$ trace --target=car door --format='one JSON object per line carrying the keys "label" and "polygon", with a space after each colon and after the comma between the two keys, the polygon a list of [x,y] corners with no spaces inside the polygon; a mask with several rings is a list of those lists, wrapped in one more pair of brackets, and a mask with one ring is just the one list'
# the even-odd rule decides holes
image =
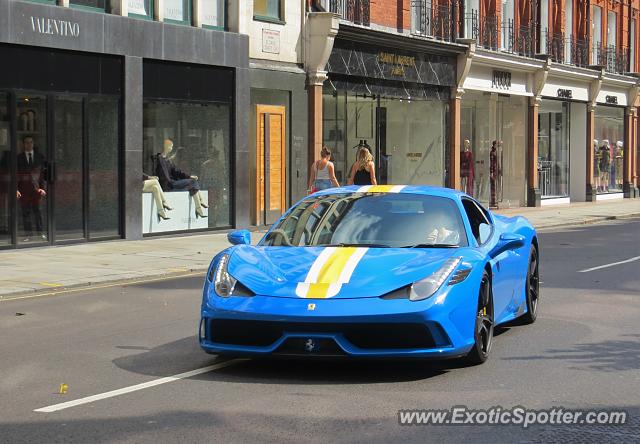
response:
{"label": "car door", "polygon": [[[485,210],[474,200],[467,198],[463,198],[462,202],[471,230],[473,236],[476,240],[480,249],[485,255],[489,255],[491,251],[496,245],[499,239],[499,235],[489,213]],[[492,283],[494,310],[494,319],[498,320],[501,319],[510,303],[512,298],[512,293],[510,289],[510,283],[509,268],[505,262],[509,260],[509,250],[490,259],[490,264],[492,272]]]}

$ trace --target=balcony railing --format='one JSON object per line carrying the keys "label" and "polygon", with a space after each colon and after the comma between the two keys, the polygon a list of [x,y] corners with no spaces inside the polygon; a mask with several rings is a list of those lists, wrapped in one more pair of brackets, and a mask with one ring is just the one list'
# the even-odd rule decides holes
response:
{"label": "balcony railing", "polygon": [[447,4],[439,5],[434,5],[433,3],[422,0],[412,0],[411,5],[411,19],[412,25],[411,32],[416,35],[433,38],[446,41],[453,41],[454,31],[454,21],[452,15],[452,6]]}
{"label": "balcony railing", "polygon": [[595,42],[592,47],[592,64],[595,65],[603,66],[607,72],[622,74],[629,72],[629,49],[625,47],[618,47],[611,45],[606,46]]}
{"label": "balcony railing", "polygon": [[340,15],[342,19],[359,25],[370,26],[370,0],[317,0],[315,4],[324,10],[324,11],[336,13]]}
{"label": "balcony railing", "polygon": [[473,10],[469,13],[465,14],[464,21],[464,36],[467,38],[474,39],[477,45],[483,48],[498,51],[498,41],[499,33],[498,18],[494,16],[480,16],[477,10]]}
{"label": "balcony railing", "polygon": [[511,19],[502,24],[502,50],[512,53],[528,57],[534,57],[536,53],[536,45],[537,41],[536,36],[536,27],[534,22],[529,22],[521,26],[515,26],[515,21]]}

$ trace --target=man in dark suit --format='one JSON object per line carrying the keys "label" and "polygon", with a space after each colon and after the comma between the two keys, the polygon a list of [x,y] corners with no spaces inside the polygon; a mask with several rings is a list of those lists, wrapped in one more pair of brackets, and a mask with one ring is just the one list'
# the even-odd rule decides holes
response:
{"label": "man in dark suit", "polygon": [[23,226],[26,238],[24,241],[29,241],[33,235],[32,220],[31,216],[33,215],[37,232],[42,239],[46,240],[46,236],[43,232],[42,217],[40,209],[42,199],[46,196],[44,175],[45,163],[45,159],[43,155],[34,151],[34,139],[30,136],[23,137],[23,152],[17,156],[17,197],[21,206],[23,221]]}

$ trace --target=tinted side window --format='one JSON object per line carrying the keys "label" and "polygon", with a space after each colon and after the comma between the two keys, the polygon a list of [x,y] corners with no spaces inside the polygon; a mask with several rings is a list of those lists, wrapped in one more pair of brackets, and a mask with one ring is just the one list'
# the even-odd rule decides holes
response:
{"label": "tinted side window", "polygon": [[485,224],[489,225],[489,221],[485,215],[478,207],[475,203],[467,199],[463,199],[463,205],[469,221],[473,235],[476,239],[479,244],[481,244],[487,239],[481,239],[480,225]]}

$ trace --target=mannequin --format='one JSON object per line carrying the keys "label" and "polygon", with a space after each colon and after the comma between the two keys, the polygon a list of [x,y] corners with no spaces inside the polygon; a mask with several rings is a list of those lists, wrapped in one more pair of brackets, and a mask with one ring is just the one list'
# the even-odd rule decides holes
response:
{"label": "mannequin", "polygon": [[600,155],[598,147],[599,141],[596,139],[593,140],[594,163],[594,174],[595,186],[596,192],[600,191]]}
{"label": "mannequin", "polygon": [[600,186],[602,192],[609,192],[609,184],[611,164],[611,156],[609,143],[608,139],[604,139],[600,148],[599,153]]}
{"label": "mannequin", "polygon": [[461,154],[461,161],[460,159],[461,170],[460,175],[461,173],[462,191],[473,197],[474,189],[474,165],[473,154],[470,149],[470,142],[467,138],[464,141],[464,148]]}
{"label": "mannequin", "polygon": [[172,210],[173,208],[169,206],[166,200],[163,192],[158,180],[158,177],[154,176],[150,176],[143,173],[143,193],[152,193],[155,201],[158,219],[166,220],[170,219],[167,215],[165,210]]}
{"label": "mannequin", "polygon": [[193,199],[195,208],[196,217],[207,217],[202,208],[208,208],[208,205],[204,202],[200,193],[200,186],[198,182],[198,177],[190,175],[178,169],[168,157],[173,148],[173,140],[169,138],[164,140],[163,151],[157,156],[156,169],[156,175],[161,186],[164,191],[175,190],[188,190]]}
{"label": "mannequin", "polygon": [[497,207],[497,187],[501,173],[498,158],[498,154],[497,149],[498,141],[494,140],[491,147],[490,154],[490,207]]}
{"label": "mannequin", "polygon": [[614,157],[613,162],[614,167],[611,169],[617,172],[613,178],[612,176],[613,185],[618,189],[622,189],[623,177],[623,160],[624,152],[623,147],[624,145],[622,141],[616,141],[616,147],[614,153],[612,153]]}

